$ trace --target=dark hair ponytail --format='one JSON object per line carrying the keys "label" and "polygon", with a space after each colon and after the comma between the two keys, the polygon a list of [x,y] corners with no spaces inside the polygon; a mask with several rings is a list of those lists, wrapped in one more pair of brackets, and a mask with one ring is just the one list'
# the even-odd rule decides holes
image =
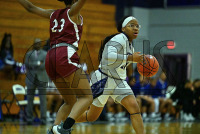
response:
{"label": "dark hair ponytail", "polygon": [[73,0],[58,0],[58,1],[63,2],[64,1],[65,5],[72,5]]}
{"label": "dark hair ponytail", "polygon": [[102,54],[106,43],[112,38],[116,35],[119,34],[119,33],[115,34],[114,34],[106,37],[101,45],[99,52],[99,54],[98,58],[99,62],[100,62],[102,58]]}

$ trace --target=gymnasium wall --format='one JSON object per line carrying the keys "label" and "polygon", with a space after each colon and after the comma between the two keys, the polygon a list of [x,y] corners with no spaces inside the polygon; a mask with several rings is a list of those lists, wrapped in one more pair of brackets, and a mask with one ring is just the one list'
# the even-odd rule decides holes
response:
{"label": "gymnasium wall", "polygon": [[165,48],[165,52],[163,49],[163,53],[190,53],[192,57],[191,74],[191,79],[193,79],[200,78],[200,69],[199,71],[200,62],[199,58],[200,54],[199,52],[200,48],[200,18],[199,9],[190,8],[186,8],[186,9],[182,8],[178,9],[177,8],[175,9],[152,9],[150,12],[150,24],[149,37],[152,45],[154,45],[160,41],[165,40],[173,40],[176,42],[176,46],[174,50],[170,50],[170,51]]}
{"label": "gymnasium wall", "polygon": [[176,54],[190,53],[192,56],[191,75],[191,79],[195,79],[200,77],[200,69],[199,71],[200,61],[199,59],[200,55],[199,51],[200,49],[200,16],[199,12],[200,10],[196,8],[180,8],[156,9],[136,8],[132,8],[133,15],[137,18],[142,26],[142,28],[139,37],[136,41],[136,50],[142,50],[142,39],[149,39],[151,44],[151,51],[155,45],[161,41],[168,40],[173,40],[176,42],[176,46],[174,50],[168,50],[167,48],[163,48],[161,49],[161,53],[178,53]]}

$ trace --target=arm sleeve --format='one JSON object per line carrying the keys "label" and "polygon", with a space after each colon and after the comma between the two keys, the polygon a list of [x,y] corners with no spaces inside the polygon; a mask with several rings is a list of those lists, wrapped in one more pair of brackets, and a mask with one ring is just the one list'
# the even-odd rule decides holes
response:
{"label": "arm sleeve", "polygon": [[126,61],[128,56],[129,55],[125,55],[124,52],[123,48],[124,50],[124,48],[120,43],[111,41],[112,42],[108,42],[105,47],[104,56],[106,60],[111,61]]}

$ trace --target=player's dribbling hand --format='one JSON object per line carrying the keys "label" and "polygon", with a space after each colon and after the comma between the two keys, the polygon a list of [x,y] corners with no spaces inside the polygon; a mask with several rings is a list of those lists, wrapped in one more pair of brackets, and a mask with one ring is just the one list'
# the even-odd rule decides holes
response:
{"label": "player's dribbling hand", "polygon": [[144,55],[139,54],[142,52],[135,52],[134,54],[133,52],[132,58],[133,62],[143,62],[144,56]]}

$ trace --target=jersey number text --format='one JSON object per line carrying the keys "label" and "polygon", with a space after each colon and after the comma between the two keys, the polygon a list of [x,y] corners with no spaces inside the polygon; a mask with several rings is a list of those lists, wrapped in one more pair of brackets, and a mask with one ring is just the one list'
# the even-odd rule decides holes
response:
{"label": "jersey number text", "polygon": [[61,32],[62,31],[65,23],[65,19],[62,19],[60,20],[61,24],[60,28],[61,27],[60,29],[56,29],[58,26],[58,22],[55,18],[54,20],[53,23],[54,21],[54,26],[51,30],[53,31],[51,32],[58,32],[56,31]]}

